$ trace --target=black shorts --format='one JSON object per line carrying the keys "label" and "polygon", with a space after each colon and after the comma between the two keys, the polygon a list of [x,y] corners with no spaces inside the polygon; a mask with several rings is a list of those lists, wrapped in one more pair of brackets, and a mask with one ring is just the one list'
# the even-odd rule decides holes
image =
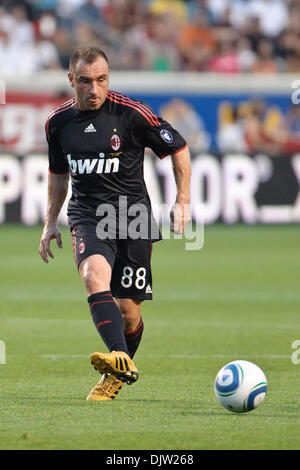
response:
{"label": "black shorts", "polygon": [[137,239],[115,240],[108,239],[102,240],[97,237],[96,229],[96,225],[92,224],[81,224],[71,228],[74,258],[78,269],[82,261],[88,257],[95,254],[99,254],[104,256],[112,268],[111,289],[112,295],[116,298],[130,298],[140,300],[152,300],[152,281],[151,264],[152,242],[148,240]]}

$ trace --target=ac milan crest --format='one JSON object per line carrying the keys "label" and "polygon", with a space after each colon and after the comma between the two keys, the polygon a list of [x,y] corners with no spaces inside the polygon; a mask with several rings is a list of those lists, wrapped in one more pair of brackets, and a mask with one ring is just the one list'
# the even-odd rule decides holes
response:
{"label": "ac milan crest", "polygon": [[120,138],[117,134],[113,134],[111,138],[110,142],[112,149],[116,151],[119,150],[120,146],[121,146],[121,142]]}
{"label": "ac milan crest", "polygon": [[82,241],[79,246],[79,253],[82,254],[85,250],[85,245]]}

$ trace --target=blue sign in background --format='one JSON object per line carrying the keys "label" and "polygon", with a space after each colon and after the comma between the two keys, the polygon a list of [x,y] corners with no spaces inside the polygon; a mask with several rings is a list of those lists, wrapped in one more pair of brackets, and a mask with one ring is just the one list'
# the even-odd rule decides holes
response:
{"label": "blue sign in background", "polygon": [[288,111],[293,105],[291,99],[290,93],[283,95],[276,94],[272,95],[247,93],[239,94],[231,94],[227,93],[219,94],[188,94],[184,93],[174,94],[165,94],[167,93],[158,94],[144,93],[142,94],[131,95],[132,98],[140,99],[150,106],[157,115],[161,115],[161,109],[166,106],[174,99],[178,99],[183,101],[189,105],[201,118],[204,129],[210,136],[211,140],[210,146],[210,150],[214,151],[218,151],[217,140],[220,106],[225,103],[231,103],[233,107],[237,107],[245,102],[261,102],[265,104],[265,113],[272,107],[278,108],[285,117]]}

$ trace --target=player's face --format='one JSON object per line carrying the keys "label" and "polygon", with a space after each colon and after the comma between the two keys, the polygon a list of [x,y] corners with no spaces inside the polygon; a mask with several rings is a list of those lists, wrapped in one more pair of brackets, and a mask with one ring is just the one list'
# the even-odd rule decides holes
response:
{"label": "player's face", "polygon": [[74,87],[79,109],[82,110],[96,110],[100,108],[104,102],[108,91],[109,75],[108,65],[103,57],[99,57],[91,64],[87,63],[82,60],[78,60],[74,72],[69,72],[68,76],[72,87]]}

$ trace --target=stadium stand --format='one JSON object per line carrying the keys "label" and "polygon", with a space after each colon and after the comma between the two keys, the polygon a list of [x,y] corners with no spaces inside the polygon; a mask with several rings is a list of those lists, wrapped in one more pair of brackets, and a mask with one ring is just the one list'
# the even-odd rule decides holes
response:
{"label": "stadium stand", "polygon": [[233,74],[240,73],[268,74],[289,73],[300,73],[300,0],[108,0],[36,0],[26,1],[0,0],[0,73],[29,75],[42,70],[58,70],[67,68],[70,53],[77,45],[96,44],[104,49],[110,58],[111,66],[114,70],[178,71],[212,72]]}

